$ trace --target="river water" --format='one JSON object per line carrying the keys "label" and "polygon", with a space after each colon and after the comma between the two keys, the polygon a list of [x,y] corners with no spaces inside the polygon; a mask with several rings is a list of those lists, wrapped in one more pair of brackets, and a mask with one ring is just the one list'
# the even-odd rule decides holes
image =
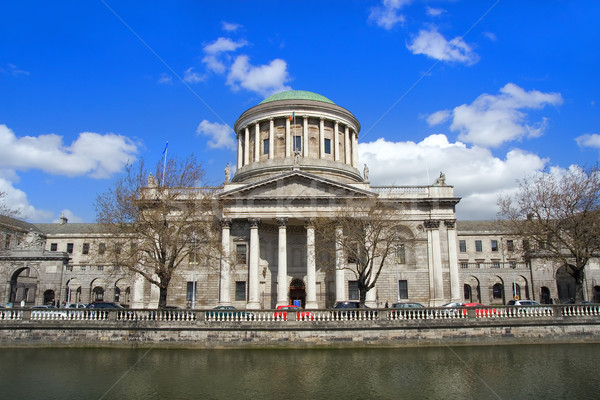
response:
{"label": "river water", "polygon": [[600,380],[598,372],[600,344],[573,344],[569,345],[538,345],[422,348],[266,350],[104,349],[0,349],[0,399],[261,399],[513,399],[596,399],[600,397]]}

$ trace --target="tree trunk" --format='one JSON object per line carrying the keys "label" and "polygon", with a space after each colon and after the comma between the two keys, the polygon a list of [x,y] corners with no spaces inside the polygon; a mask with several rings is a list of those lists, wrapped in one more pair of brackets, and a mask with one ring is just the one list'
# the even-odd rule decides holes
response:
{"label": "tree trunk", "polygon": [[168,287],[159,287],[159,298],[158,307],[159,309],[163,309],[166,308],[167,304],[167,301]]}

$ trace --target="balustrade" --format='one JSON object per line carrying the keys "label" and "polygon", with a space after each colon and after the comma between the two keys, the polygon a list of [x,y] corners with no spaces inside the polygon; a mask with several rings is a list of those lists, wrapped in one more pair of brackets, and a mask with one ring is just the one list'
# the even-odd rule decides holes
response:
{"label": "balustrade", "polygon": [[600,317],[600,304],[572,304],[568,305],[508,306],[462,307],[440,307],[409,309],[389,309],[293,310],[189,310],[114,309],[19,309],[0,309],[0,323],[8,321],[62,322],[68,325],[70,322],[113,321],[126,323],[135,321],[166,322],[177,324],[185,324],[202,322],[210,324],[235,323],[261,324],[268,323],[284,324],[294,322],[305,324],[320,322],[345,323],[359,321],[404,321],[439,320],[482,319],[526,319],[574,317]]}

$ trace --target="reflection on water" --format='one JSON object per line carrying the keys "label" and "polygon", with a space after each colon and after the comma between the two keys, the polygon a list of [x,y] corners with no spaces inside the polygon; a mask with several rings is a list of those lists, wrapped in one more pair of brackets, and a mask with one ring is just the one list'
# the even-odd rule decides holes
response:
{"label": "reflection on water", "polygon": [[572,399],[597,398],[600,385],[596,370],[600,344],[577,345],[508,346],[394,349],[265,350],[67,349],[0,349],[0,396],[5,399],[117,399],[279,399],[288,397],[298,399],[467,399]]}

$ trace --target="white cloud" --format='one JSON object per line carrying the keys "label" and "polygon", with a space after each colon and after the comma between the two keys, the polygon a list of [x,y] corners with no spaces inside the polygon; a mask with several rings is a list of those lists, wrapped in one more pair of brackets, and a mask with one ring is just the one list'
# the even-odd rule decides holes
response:
{"label": "white cloud", "polygon": [[428,6],[426,8],[426,13],[428,16],[437,17],[445,13],[446,11],[446,10],[439,8],[435,8]]}
{"label": "white cloud", "polygon": [[232,23],[224,21],[222,21],[222,28],[224,31],[233,32],[237,30],[243,26],[241,25],[236,23]]}
{"label": "white cloud", "polygon": [[[52,218],[53,214],[51,211],[37,209],[29,203],[26,193],[21,190],[14,187],[12,182],[6,179],[0,177],[0,192],[4,192],[7,195],[3,199],[5,206],[10,209],[18,210],[20,213],[20,217],[35,222],[42,221],[46,221]],[[5,171],[0,170],[0,174],[3,175]]]}
{"label": "white cloud", "polygon": [[359,158],[369,166],[371,185],[431,185],[441,170],[445,174],[447,184],[455,186],[455,195],[462,198],[457,207],[457,214],[460,219],[495,219],[497,211],[496,203],[498,195],[510,192],[518,187],[516,179],[527,176],[544,168],[548,160],[523,150],[515,149],[507,153],[504,159],[496,157],[487,149],[475,146],[470,147],[460,142],[450,143],[444,134],[435,134],[418,143],[412,142],[391,142],[381,139],[359,145]]}
{"label": "white cloud", "polygon": [[592,134],[585,134],[580,136],[576,138],[575,139],[579,147],[583,148],[588,147],[599,149],[600,149],[600,134],[590,133]]}
{"label": "white cloud", "polygon": [[172,82],[172,77],[169,75],[165,73],[164,73],[160,75],[158,81],[159,84],[171,84]]}
{"label": "white cloud", "polygon": [[414,54],[423,54],[431,58],[441,61],[463,63],[467,65],[471,65],[475,63],[479,60],[479,56],[475,53],[469,45],[465,43],[462,37],[457,37],[448,41],[434,27],[430,30],[420,30],[417,36],[413,38],[412,43],[407,43],[407,48]]}
{"label": "white cloud", "polygon": [[37,169],[49,173],[69,176],[86,175],[95,178],[105,178],[121,170],[129,162],[134,161],[138,150],[137,144],[123,136],[110,133],[104,135],[91,132],[80,133],[77,139],[68,146],[63,145],[62,136],[54,134],[18,137],[5,125],[0,125],[0,168],[15,170],[22,170]]}
{"label": "white cloud", "polygon": [[228,38],[220,37],[215,41],[205,46],[203,49],[205,56],[202,61],[206,65],[208,69],[216,73],[223,74],[226,70],[225,64],[221,58],[222,53],[232,52],[248,44],[245,40],[234,41]]}
{"label": "white cloud", "polygon": [[13,64],[7,64],[9,71],[13,76],[17,76],[22,75],[29,76],[30,74],[28,71],[20,69],[15,65]]}
{"label": "white cloud", "polygon": [[[499,95],[482,94],[469,105],[464,104],[453,109],[451,130],[460,132],[459,139],[462,141],[485,147],[497,147],[508,141],[520,140],[524,137],[538,137],[544,133],[547,126],[547,119],[543,118],[538,122],[527,124],[526,115],[522,110],[531,109],[540,109],[548,105],[562,105],[563,99],[560,93],[544,93],[536,90],[526,91],[513,83],[509,83],[500,89]],[[443,110],[432,114],[427,120],[432,125],[443,122],[443,118],[437,118],[447,110]]]}
{"label": "white cloud", "polygon": [[278,92],[291,89],[285,84],[289,79],[286,62],[281,59],[272,60],[269,64],[258,66],[254,66],[249,63],[249,57],[246,55],[240,55],[235,60],[229,72],[227,79],[227,84],[234,90],[238,90],[242,88],[258,93],[266,97]]}
{"label": "white cloud", "polygon": [[442,123],[448,120],[451,115],[451,111],[449,110],[442,110],[435,112],[427,117],[426,120],[429,126],[437,125],[438,124]]}
{"label": "white cloud", "polygon": [[204,119],[198,126],[196,132],[197,134],[207,136],[209,137],[208,146],[211,148],[220,148],[232,150],[235,150],[236,146],[236,142],[233,136],[233,130],[228,124],[212,123]]}
{"label": "white cloud", "polygon": [[497,39],[497,35],[491,32],[487,31],[483,33],[483,36],[489,39],[490,40],[495,42]]}
{"label": "white cloud", "polygon": [[203,81],[205,78],[193,70],[192,66],[185,71],[184,75],[183,80],[188,83],[197,83]]}
{"label": "white cloud", "polygon": [[383,0],[381,6],[372,8],[369,17],[369,21],[375,22],[378,26],[388,30],[392,29],[397,23],[404,23],[405,19],[404,15],[399,13],[400,9],[412,2],[412,0]]}

